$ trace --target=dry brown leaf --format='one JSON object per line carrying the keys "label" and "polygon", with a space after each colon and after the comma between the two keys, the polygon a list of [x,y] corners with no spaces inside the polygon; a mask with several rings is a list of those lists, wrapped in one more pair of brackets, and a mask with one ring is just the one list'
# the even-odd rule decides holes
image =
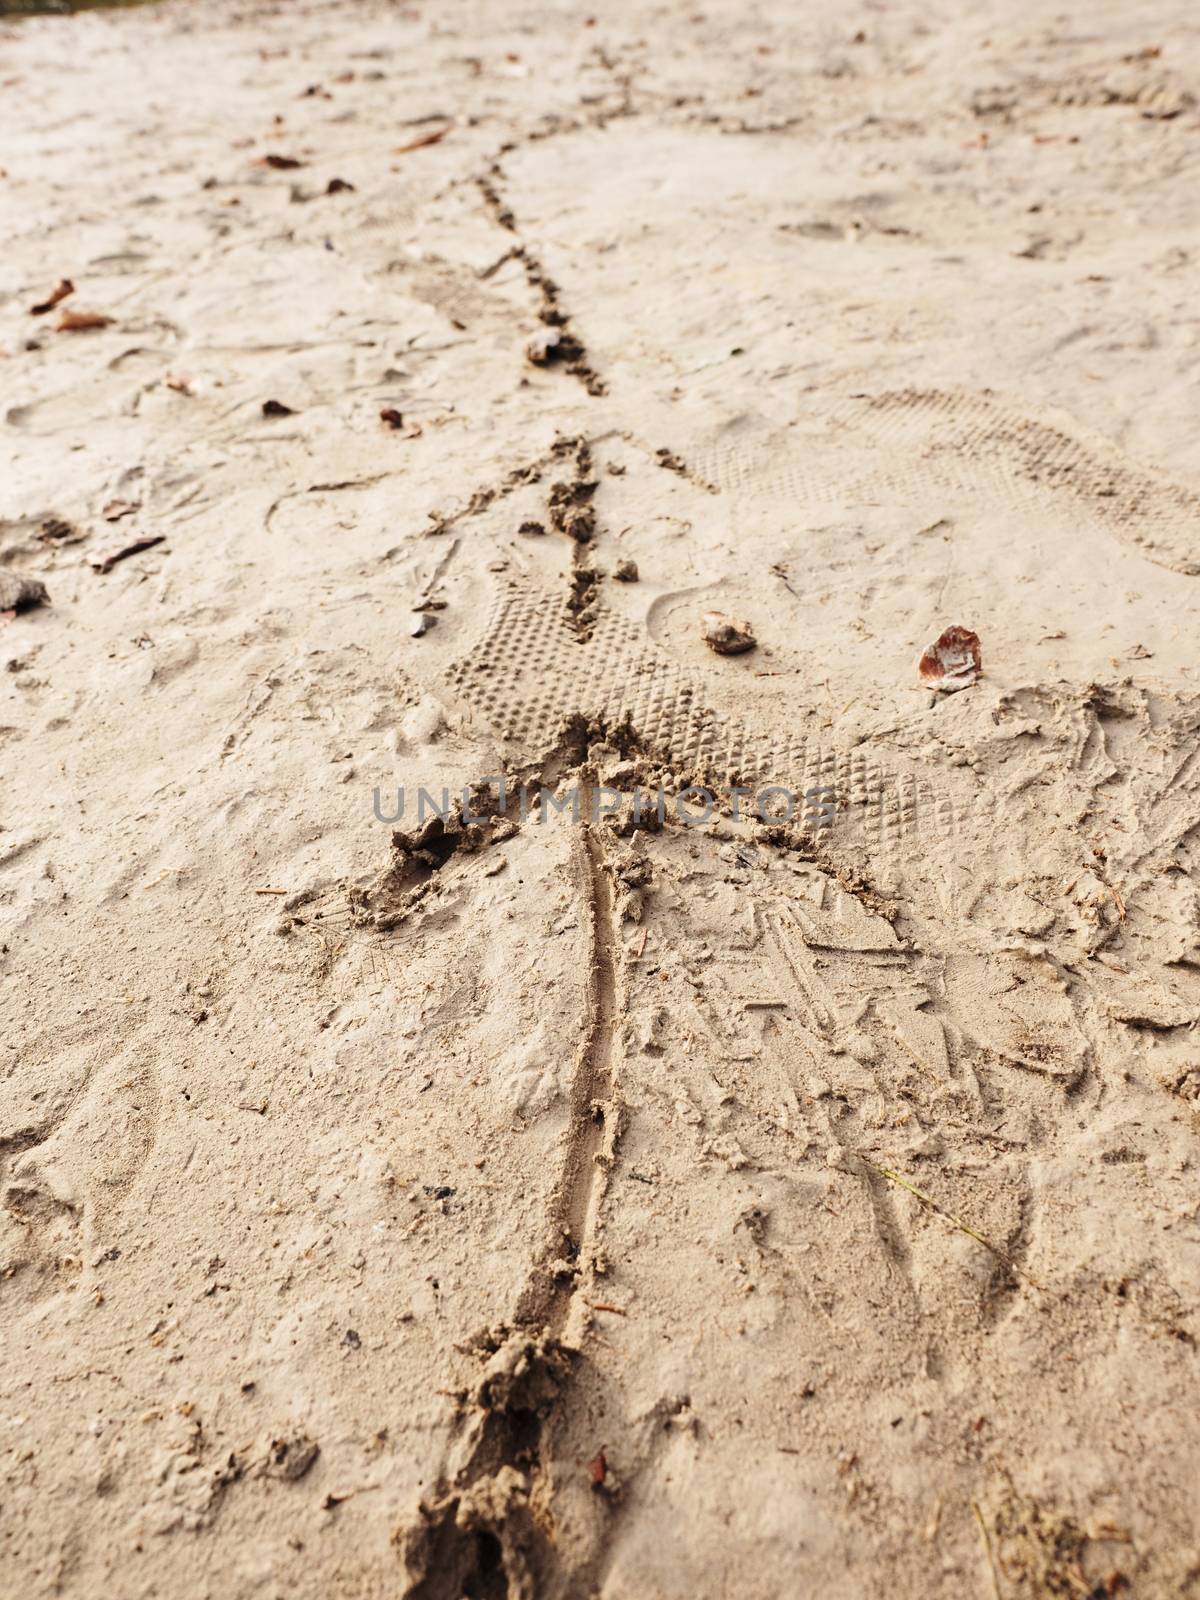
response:
{"label": "dry brown leaf", "polygon": [[452,125],[448,125],[435,131],[422,135],[395,149],[392,153],[399,154],[406,153],[441,142],[451,130]]}
{"label": "dry brown leaf", "polygon": [[79,310],[67,310],[56,325],[57,332],[82,332],[102,329],[112,324],[113,318],[103,313]]}
{"label": "dry brown leaf", "polygon": [[123,499],[117,498],[106,503],[102,510],[102,516],[106,521],[115,522],[126,516],[130,515],[140,509],[140,502],[129,502]]}
{"label": "dry brown leaf", "polygon": [[981,649],[978,635],[971,630],[958,625],[951,625],[922,654],[918,664],[920,678],[936,689],[946,692],[953,692],[970,686],[976,682],[982,673]]}
{"label": "dry brown leaf", "polygon": [[47,313],[74,292],[74,283],[64,277],[46,299],[30,307],[30,314],[35,316]]}
{"label": "dry brown leaf", "polygon": [[298,159],[282,155],[271,153],[263,156],[256,161],[256,165],[278,170],[295,170],[303,167],[304,163]]}

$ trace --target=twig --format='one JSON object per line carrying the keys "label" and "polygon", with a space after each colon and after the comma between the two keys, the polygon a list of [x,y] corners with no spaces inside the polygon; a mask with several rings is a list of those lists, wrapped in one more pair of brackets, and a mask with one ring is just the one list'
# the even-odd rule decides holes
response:
{"label": "twig", "polygon": [[108,572],[119,562],[133,555],[154,547],[165,541],[166,535],[155,535],[148,534],[135,538],[128,544],[113,547],[103,552],[98,552],[89,557],[89,563],[96,572],[103,574]]}

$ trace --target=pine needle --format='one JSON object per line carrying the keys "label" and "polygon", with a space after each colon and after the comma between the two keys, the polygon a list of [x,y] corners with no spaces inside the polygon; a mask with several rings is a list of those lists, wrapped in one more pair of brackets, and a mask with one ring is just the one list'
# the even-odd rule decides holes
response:
{"label": "pine needle", "polygon": [[971,1509],[977,1524],[987,1560],[994,1600],[1002,1600],[998,1576],[993,1555],[989,1533],[980,1507],[976,1501],[971,1500]]}
{"label": "pine needle", "polygon": [[1043,1287],[1034,1277],[1014,1262],[1009,1255],[960,1218],[947,1210],[900,1174],[888,1168],[880,1166],[864,1156],[864,1160],[880,1175],[901,1187],[911,1194],[920,1202],[948,1222],[959,1231],[976,1241],[1003,1263],[1008,1270],[1040,1291]]}

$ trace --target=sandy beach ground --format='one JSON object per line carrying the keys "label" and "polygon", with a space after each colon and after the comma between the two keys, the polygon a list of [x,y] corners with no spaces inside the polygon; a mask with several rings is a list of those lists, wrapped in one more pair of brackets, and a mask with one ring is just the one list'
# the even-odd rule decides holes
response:
{"label": "sandy beach ground", "polygon": [[[1200,1254],[1200,753],[1200,24],[1184,3],[764,4],[178,4],[0,21],[0,586],[0,1057],[0,1591],[5,1596],[554,1600],[1158,1597],[1200,1594],[1196,1477]],[[915,659],[951,623],[979,633],[984,676],[959,694],[933,693]],[[417,796],[505,774],[510,794],[471,823],[417,827]],[[598,793],[663,787],[668,820],[587,820]],[[706,611],[749,622],[758,648],[720,656],[700,636]],[[581,818],[521,816],[518,781],[584,800]],[[765,784],[825,797],[765,824],[751,802]],[[720,794],[707,824],[679,822],[672,797],[691,782]]]}

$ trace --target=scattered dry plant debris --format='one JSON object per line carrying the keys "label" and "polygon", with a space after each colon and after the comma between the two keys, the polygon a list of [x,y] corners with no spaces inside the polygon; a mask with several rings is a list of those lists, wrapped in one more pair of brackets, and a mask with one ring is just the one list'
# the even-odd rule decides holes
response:
{"label": "scattered dry plant debris", "polygon": [[1110,1525],[1089,1532],[1068,1516],[1060,1515],[1031,1497],[1020,1494],[1010,1481],[991,1517],[990,1551],[994,1550],[995,1563],[1014,1599],[1029,1600],[1090,1600],[1118,1594],[1130,1587],[1125,1574],[1115,1567],[1101,1580],[1088,1579],[1084,1570],[1084,1557],[1090,1543],[1101,1542],[1129,1543],[1128,1534]]}
{"label": "scattered dry plant debris", "polygon": [[[549,451],[545,456],[509,472],[498,485],[484,487],[474,490],[465,505],[453,513],[445,514],[435,509],[429,513],[429,525],[425,531],[429,536],[444,533],[459,522],[478,514],[516,490],[540,481],[545,467],[553,457]],[[527,526],[521,531],[531,531]]]}
{"label": "scattered dry plant debris", "polygon": [[1040,1290],[1043,1286],[1032,1275],[1015,1263],[1007,1253],[956,1215],[919,1189],[900,1173],[878,1164],[863,1155],[863,1160],[882,1177],[904,1189],[928,1209],[941,1217],[958,1231],[971,1238],[998,1259],[1009,1272]]}

